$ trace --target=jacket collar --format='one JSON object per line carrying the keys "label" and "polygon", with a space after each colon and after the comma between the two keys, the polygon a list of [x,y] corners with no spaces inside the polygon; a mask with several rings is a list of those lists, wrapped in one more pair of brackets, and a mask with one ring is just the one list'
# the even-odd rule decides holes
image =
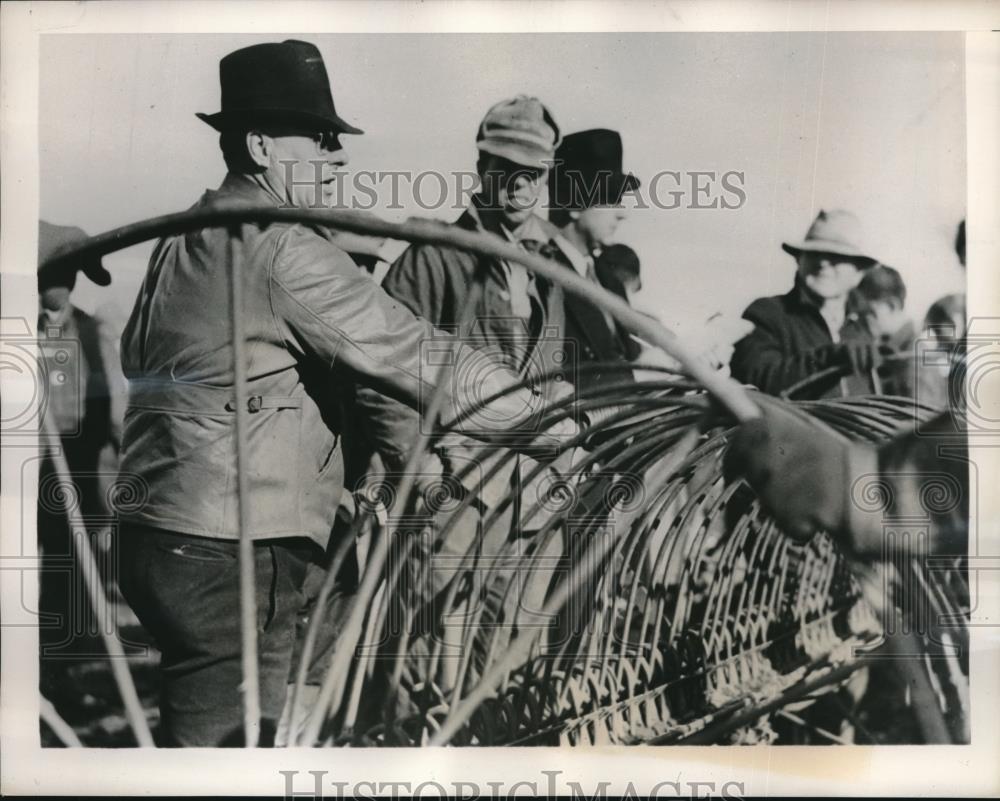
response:
{"label": "jacket collar", "polygon": [[[804,284],[796,273],[793,288],[783,296],[787,307],[791,309],[814,315],[819,319],[823,319],[819,306],[819,299]],[[844,319],[842,329],[846,326],[860,324],[860,316],[850,294],[846,302]]]}
{"label": "jacket collar", "polygon": [[209,202],[217,202],[221,200],[234,200],[263,205],[283,206],[287,201],[264,179],[263,175],[245,174],[229,172],[218,189],[207,192],[206,197]]}
{"label": "jacket collar", "polygon": [[481,212],[479,196],[473,196],[472,202],[456,223],[460,227],[472,230],[479,230],[492,232],[510,241],[516,242],[531,240],[547,244],[552,242],[557,233],[556,228],[533,212],[522,225],[515,231],[511,231],[503,226],[491,215],[486,215]]}

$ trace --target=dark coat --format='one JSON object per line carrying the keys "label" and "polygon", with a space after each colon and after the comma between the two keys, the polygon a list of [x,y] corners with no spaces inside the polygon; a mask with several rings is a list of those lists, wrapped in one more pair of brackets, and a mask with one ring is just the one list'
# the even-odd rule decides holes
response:
{"label": "dark coat", "polygon": [[[618,322],[610,326],[602,310],[589,301],[567,293],[565,302],[566,314],[565,336],[568,341],[574,343],[579,365],[584,368],[588,365],[603,362],[619,363],[625,365],[638,354],[639,347]],[[630,369],[620,370],[607,369],[594,372],[584,370],[580,372],[577,385],[581,392],[599,387],[634,382],[634,377]],[[574,269],[565,255],[557,261],[567,269]],[[624,297],[623,287],[604,286],[609,290]],[[555,243],[561,248],[570,246],[560,238]]]}
{"label": "dark coat", "polygon": [[[808,290],[796,281],[795,287],[784,295],[756,299],[743,313],[742,317],[754,324],[755,329],[736,344],[730,365],[732,375],[736,380],[752,385],[769,394],[776,395],[809,377],[835,366],[846,366],[848,362],[844,343],[872,341],[870,333],[856,314],[848,313],[840,332],[840,343],[834,343],[826,322],[808,295]],[[853,375],[842,379],[837,374],[809,385],[793,395],[798,398],[812,398],[870,394],[875,391],[869,378]]]}

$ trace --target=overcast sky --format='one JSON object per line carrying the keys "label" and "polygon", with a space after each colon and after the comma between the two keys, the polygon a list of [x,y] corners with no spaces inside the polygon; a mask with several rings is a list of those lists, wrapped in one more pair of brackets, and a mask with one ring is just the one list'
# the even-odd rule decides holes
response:
{"label": "overcast sky", "polygon": [[[795,267],[780,242],[801,238],[819,208],[853,209],[866,224],[875,255],[902,271],[910,290],[909,310],[918,321],[934,298],[963,288],[964,276],[951,249],[956,225],[965,213],[964,37],[948,33],[615,34],[303,35],[324,53],[340,115],[365,129],[365,136],[344,137],[355,170],[468,171],[475,167],[475,129],[489,105],[518,93],[536,95],[548,105],[564,133],[591,127],[616,128],[623,136],[626,167],[646,182],[662,171],[742,171],[746,200],[739,209],[692,209],[690,189],[678,209],[634,209],[617,236],[639,252],[643,270],[642,303],[682,331],[716,312],[737,315],[754,297],[786,291]],[[91,233],[188,207],[225,174],[215,132],[193,115],[219,109],[218,59],[238,47],[289,36],[205,35],[53,35],[42,36],[40,124],[41,216],[53,222],[79,225]],[[76,297],[83,308],[111,306],[128,313],[152,246],[143,245],[108,258],[116,280],[108,291],[81,280]],[[376,209],[390,220],[427,213],[408,201],[404,209]],[[447,207],[433,215],[453,220],[459,212]],[[660,183],[661,198],[674,186]]]}

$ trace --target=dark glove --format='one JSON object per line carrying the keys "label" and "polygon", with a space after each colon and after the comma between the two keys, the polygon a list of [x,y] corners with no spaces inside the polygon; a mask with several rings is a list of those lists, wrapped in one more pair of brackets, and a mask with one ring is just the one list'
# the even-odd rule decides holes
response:
{"label": "dark glove", "polygon": [[765,396],[754,397],[761,410],[761,417],[744,423],[736,430],[725,455],[724,470],[729,480],[742,476],[756,492],[763,505],[787,534],[798,540],[808,540],[818,530],[847,536],[853,520],[851,493],[855,477],[870,464],[874,472],[875,452],[870,447],[852,442],[828,426],[790,404]]}

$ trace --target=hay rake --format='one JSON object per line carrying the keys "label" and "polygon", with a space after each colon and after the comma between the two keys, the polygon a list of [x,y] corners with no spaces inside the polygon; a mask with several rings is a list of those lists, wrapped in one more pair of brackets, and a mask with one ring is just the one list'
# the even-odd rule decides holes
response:
{"label": "hay rake", "polygon": [[[757,414],[751,394],[713,372],[666,330],[586,281],[496,238],[423,221],[392,224],[345,212],[239,207],[176,214],[117,229],[54,257],[53,261],[110,252],[148,239],[214,225],[229,226],[236,238],[241,222],[296,222],[352,232],[450,244],[521,263],[595,303],[681,362],[685,375],[654,367],[663,377],[568,397],[541,411],[539,428],[574,414],[588,421],[579,434],[563,443],[554,463],[535,463],[492,508],[480,496],[481,484],[522,458],[509,451],[484,455],[480,484],[469,492],[461,475],[443,477],[437,486],[415,493],[413,472],[430,442],[428,434],[419,435],[399,483],[365,488],[357,515],[332,558],[318,608],[357,537],[366,529],[371,540],[356,597],[315,702],[304,707],[305,666],[315,647],[321,616],[313,614],[293,695],[289,745],[508,745],[774,741],[769,719],[778,710],[839,686],[863,664],[858,650],[879,642],[881,623],[841,553],[825,534],[802,546],[784,537],[743,483],[726,483],[720,467],[731,425]],[[877,398],[801,403],[808,411],[852,437],[877,441],[933,413],[906,399]],[[434,536],[445,539],[472,526],[470,544],[449,570],[445,588],[434,594]],[[256,669],[252,633],[244,640],[247,744],[256,743]],[[938,607],[963,620],[961,570],[956,570],[953,591],[935,589]],[[443,393],[437,392],[424,414],[441,433],[458,421],[439,422]],[[246,408],[244,373],[236,370],[236,417]],[[241,558],[241,585],[252,586],[252,564]],[[244,619],[253,620],[253,593],[243,593]],[[234,336],[239,330],[239,292],[233,292]],[[127,677],[116,676],[125,696],[132,697]],[[241,264],[233,262],[233,283],[239,285]],[[474,302],[466,310],[466,325],[477,311]],[[237,425],[237,450],[246,449]]]}
{"label": "hay rake", "polygon": [[[489,537],[502,516],[485,511],[477,521],[480,531],[431,614],[417,588],[427,587],[434,560],[425,549],[409,550],[409,582],[391,570],[380,597],[397,596],[405,607],[423,609],[423,630],[410,615],[404,637],[377,636],[386,619],[373,609],[353,668],[356,691],[328,713],[320,738],[328,744],[415,745],[444,740],[467,745],[585,744],[589,745],[698,741],[773,741],[767,710],[842,682],[864,663],[858,652],[877,643],[883,631],[843,556],[825,534],[802,546],[783,536],[742,482],[726,483],[721,466],[730,421],[676,375],[665,380],[588,395],[588,408],[611,407],[613,413],[587,431],[600,445],[578,454],[569,470],[523,510],[512,535]],[[914,416],[912,400],[877,398],[814,403],[807,407],[847,433],[883,439]],[[445,480],[429,492],[438,504],[453,504],[437,522],[445,538],[476,498],[455,502]],[[516,659],[494,688],[483,672],[507,651],[512,639],[532,641],[523,661]],[[549,593],[562,584],[567,600],[538,613],[539,580]],[[379,535],[412,537],[412,521],[396,527],[390,509]],[[548,513],[525,550],[524,529],[542,507]],[[575,625],[568,634],[555,621],[538,619],[560,611]],[[561,533],[574,540],[553,558],[549,544]],[[368,693],[383,700],[366,718],[360,699]],[[459,717],[454,710],[474,698],[471,714]],[[502,542],[492,553],[483,553],[483,542]],[[430,647],[411,647],[419,637],[429,639]],[[501,504],[514,504],[519,486]],[[450,672],[442,664],[450,658],[458,664]],[[446,657],[448,642],[461,644]],[[491,601],[491,586],[503,594]]]}

